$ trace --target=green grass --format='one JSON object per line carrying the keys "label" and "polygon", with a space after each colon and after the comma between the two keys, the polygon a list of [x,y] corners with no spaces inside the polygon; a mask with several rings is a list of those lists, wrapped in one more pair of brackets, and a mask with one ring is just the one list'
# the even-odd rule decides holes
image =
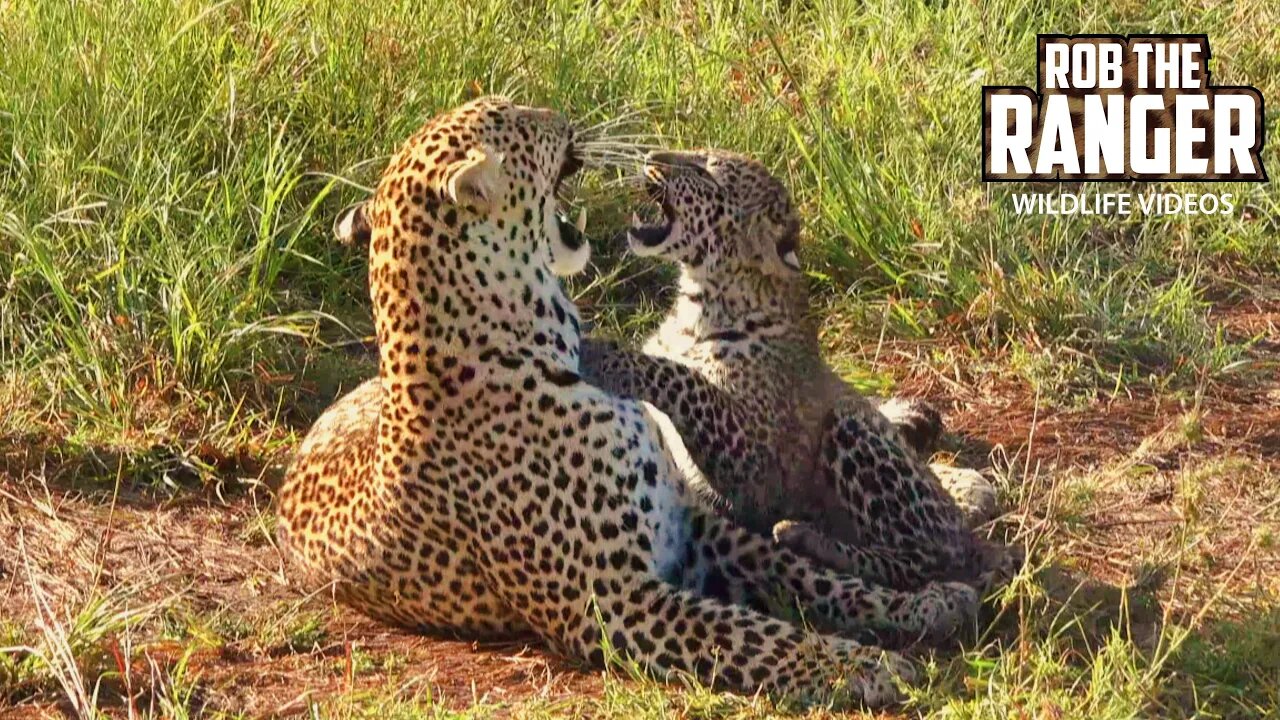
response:
{"label": "green grass", "polygon": [[[1105,386],[1218,373],[1238,358],[1242,340],[1216,333],[1205,293],[1247,293],[1247,283],[1232,283],[1230,267],[1273,273],[1280,265],[1280,197],[1271,185],[1177,186],[1235,192],[1242,211],[1228,218],[1042,220],[1014,216],[1004,188],[978,182],[978,91],[983,83],[1032,83],[1036,31],[1162,31],[1191,28],[1211,35],[1216,81],[1251,83],[1269,97],[1280,95],[1280,40],[1264,31],[1280,22],[1280,8],[1261,0],[1206,10],[1186,2],[826,2],[674,8],[657,2],[595,4],[555,2],[514,13],[507,3],[310,3],[303,0],[149,3],[17,1],[0,14],[0,138],[6,158],[0,171],[0,355],[30,407],[62,422],[73,442],[116,443],[186,434],[231,444],[246,427],[271,425],[307,401],[309,390],[334,383],[319,346],[369,328],[360,259],[330,243],[326,230],[337,209],[363,192],[336,177],[371,185],[386,154],[432,113],[459,102],[470,83],[562,109],[585,122],[634,111],[634,132],[657,134],[673,145],[722,145],[757,153],[788,179],[808,217],[806,257],[833,312],[854,314],[893,304],[882,320],[895,335],[922,336],[946,325],[980,349],[1012,348],[1076,359],[1057,372],[1030,358],[1017,369],[1067,395]],[[627,199],[587,187],[595,237],[608,238],[626,211]],[[607,310],[632,307],[622,281],[593,296]],[[177,402],[202,425],[173,426]],[[1265,162],[1280,167],[1274,142]]]}
{"label": "green grass", "polygon": [[[756,153],[789,182],[806,217],[803,251],[833,347],[945,337],[941,374],[961,369],[1011,377],[1044,403],[1076,406],[1137,390],[1180,400],[1251,370],[1250,337],[1225,332],[1217,309],[1271,288],[1280,269],[1280,194],[1275,185],[1161,185],[1157,190],[1234,193],[1239,210],[1233,217],[1043,218],[1015,216],[1008,195],[1021,188],[979,182],[979,86],[1034,83],[1036,32],[1204,32],[1211,38],[1215,82],[1254,85],[1268,100],[1266,161],[1273,176],[1280,171],[1280,5],[1271,0],[1214,4],[1174,0],[890,0],[747,3],[567,2],[374,3],[253,0],[149,2],[0,0],[0,408],[0,444],[35,448],[0,474],[40,470],[80,488],[143,484],[176,492],[261,476],[335,394],[373,372],[348,344],[370,331],[363,258],[329,240],[328,229],[337,210],[362,196],[396,146],[433,113],[460,102],[471,85],[558,108],[587,124],[631,112],[631,132],[677,146],[718,146]],[[1276,709],[1276,614],[1220,620],[1185,642],[1175,622],[1152,650],[1118,630],[1077,642],[1076,615],[1043,611],[1044,590],[1027,583],[1011,603],[1014,629],[940,665],[913,708],[946,717],[1129,717],[1152,713],[1244,717]],[[609,240],[629,213],[629,200],[598,176],[583,187],[602,274],[573,284],[602,332],[634,337],[653,324],[670,272],[626,257]],[[580,703],[521,706],[528,717],[766,717],[780,711],[764,701],[622,683]],[[320,614],[286,603],[263,619],[200,615],[171,607],[164,632],[191,644],[254,643],[305,653],[329,638]],[[354,693],[314,708],[315,717],[453,717],[432,696]],[[1105,502],[1104,467],[1055,480],[1059,505],[1046,510],[1046,522],[1070,536]],[[1193,526],[1214,499],[1219,476],[1267,472],[1231,463],[1182,477],[1174,492]],[[59,676],[27,654],[0,654],[0,685],[21,696],[60,685]],[[100,631],[119,632],[89,603],[66,633],[81,654],[105,665]],[[868,390],[887,391],[893,380],[837,355],[832,363]],[[177,716],[195,682],[182,664],[172,669],[165,712]],[[270,516],[260,516],[241,539],[254,548],[270,542]],[[0,645],[42,645],[21,629],[3,624]],[[1017,506],[1033,501],[1020,478],[1007,483]],[[1137,477],[1140,460],[1122,460],[1113,475]],[[1254,531],[1257,545],[1275,544],[1275,524]],[[464,716],[502,716],[512,709],[481,707]]]}

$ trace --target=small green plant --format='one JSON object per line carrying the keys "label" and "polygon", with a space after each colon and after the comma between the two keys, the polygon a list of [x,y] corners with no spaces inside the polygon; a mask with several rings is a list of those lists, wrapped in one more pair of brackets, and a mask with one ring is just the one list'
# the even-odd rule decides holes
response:
{"label": "small green plant", "polygon": [[327,638],[328,634],[324,618],[320,613],[301,613],[294,617],[283,629],[283,646],[293,652],[308,652],[314,650]]}
{"label": "small green plant", "polygon": [[30,696],[50,689],[51,679],[43,671],[43,663],[31,646],[31,641],[26,632],[18,625],[6,621],[0,623],[0,702],[16,703]]}

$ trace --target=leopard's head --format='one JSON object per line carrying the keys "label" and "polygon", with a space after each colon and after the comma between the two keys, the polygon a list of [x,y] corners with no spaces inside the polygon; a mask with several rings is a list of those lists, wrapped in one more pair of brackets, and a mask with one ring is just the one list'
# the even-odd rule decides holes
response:
{"label": "leopard's head", "polygon": [[643,172],[646,191],[658,209],[651,208],[647,219],[635,214],[628,232],[629,247],[638,255],[658,257],[678,263],[691,275],[704,280],[752,275],[779,280],[800,279],[802,275],[797,253],[800,223],[786,188],[759,162],[744,155],[718,150],[703,150],[686,152],[658,151],[647,155]]}
{"label": "leopard's head", "polygon": [[[571,224],[558,209],[557,197],[564,182],[584,166],[574,127],[560,114],[546,109],[520,106],[503,97],[483,97],[436,118],[412,138],[388,170],[395,183],[388,188],[385,175],[381,195],[409,193],[423,198],[423,205],[434,205],[437,200],[467,217],[501,221],[505,227],[527,227],[537,222],[548,243],[551,270],[560,276],[580,272],[589,260],[590,248],[583,237],[581,223]],[[372,212],[376,196],[343,209],[333,224],[333,233],[341,243],[368,246],[373,234]]]}

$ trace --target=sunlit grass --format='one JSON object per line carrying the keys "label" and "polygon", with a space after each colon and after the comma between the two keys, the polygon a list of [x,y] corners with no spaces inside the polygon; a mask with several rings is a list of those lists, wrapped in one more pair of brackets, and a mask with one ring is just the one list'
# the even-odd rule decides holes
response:
{"label": "sunlit grass", "polygon": [[[980,183],[978,89],[984,84],[1033,84],[1036,32],[1204,32],[1212,41],[1214,81],[1254,85],[1268,98],[1266,165],[1280,173],[1280,4],[1266,0],[1208,4],[1180,0],[927,2],[825,0],[752,4],[621,2],[340,3],[290,0],[140,2],[0,2],[0,436],[7,473],[46,472],[79,489],[132,483],[177,490],[257,480],[335,394],[374,372],[355,342],[370,332],[363,258],[329,240],[332,215],[364,194],[397,144],[426,119],[478,87],[561,109],[587,123],[631,112],[627,133],[678,146],[719,146],[756,153],[790,184],[806,218],[803,253],[833,349],[895,338],[948,340],[930,360],[1009,376],[1046,404],[1078,405],[1138,388],[1182,399],[1227,373],[1249,372],[1248,338],[1226,334],[1214,308],[1254,293],[1255,279],[1280,273],[1280,193],[1271,185],[1159,185],[1129,189],[1235,193],[1235,215],[1147,219],[1018,217],[1007,196],[1022,187]],[[1176,716],[1247,717],[1277,712],[1275,612],[1249,613],[1269,598],[1235,596],[1189,637],[1177,622],[1136,640],[1121,621],[1082,640],[1082,614],[1048,609],[1050,591],[1029,577],[1009,599],[1003,629],[957,656],[940,657],[907,712],[955,718]],[[768,717],[785,711],[768,702],[615,677],[601,697],[451,711],[427,689],[353,693],[299,705],[314,717]],[[0,659],[0,702],[59,693],[81,671],[85,696],[116,661],[109,649],[133,624],[110,591],[50,616],[66,624],[47,632],[0,622]],[[600,334],[634,338],[655,325],[672,272],[625,256],[613,237],[630,210],[627,196],[597,176],[582,188],[600,273],[572,285]],[[261,618],[198,613],[178,603],[162,612],[154,634],[192,649],[247,643],[305,655],[327,640],[326,615],[292,602],[269,607]],[[1040,516],[1054,530],[1041,554],[1070,567],[1077,559],[1058,553],[1127,482],[1137,489],[1150,468],[1139,456],[1038,484],[1015,474],[999,478],[1007,501],[1020,508],[1047,497]],[[1222,531],[1217,492],[1227,480],[1275,477],[1248,461],[1226,459],[1182,471],[1171,489],[1188,538],[1212,540]],[[199,676],[182,661],[157,673],[155,716],[196,715]],[[893,378],[837,354],[831,364],[868,392],[891,390]],[[1153,547],[1153,562],[1213,574],[1194,549]],[[1243,536],[1252,549],[1274,550],[1275,521],[1266,517]],[[1189,412],[1166,445],[1199,442],[1199,414]],[[271,543],[271,518],[264,514],[241,538],[248,547]],[[359,667],[377,669],[399,661],[369,656]],[[1101,614],[1123,615],[1113,598]],[[49,654],[63,637],[67,658]]]}
{"label": "sunlit grass", "polygon": [[[977,182],[977,91],[983,83],[1032,83],[1035,32],[1048,28],[1114,32],[1194,27],[1210,34],[1219,82],[1246,82],[1277,95],[1276,41],[1257,29],[1275,26],[1280,9],[1260,0],[1228,13],[1180,3],[883,3],[871,6],[834,1],[699,10],[650,2],[595,4],[552,2],[541,12],[511,13],[505,3],[374,5],[235,1],[216,3],[11,3],[1,20],[0,135],[8,161],[0,166],[0,356],[43,389],[39,401],[93,438],[174,434],[161,420],[178,398],[192,416],[240,412],[247,425],[269,425],[306,395],[319,340],[348,340],[368,329],[361,260],[329,242],[326,230],[338,207],[363,193],[339,177],[367,186],[398,142],[433,112],[461,101],[467,86],[512,93],[593,120],[631,111],[633,132],[676,145],[720,145],[757,153],[788,179],[806,212],[806,257],[834,313],[895,298],[896,332],[917,336],[944,323],[979,348],[1005,346],[1076,354],[1075,370],[1048,374],[1033,361],[1021,371],[1068,394],[1100,384],[1217,372],[1238,357],[1238,345],[1216,333],[1203,294],[1224,263],[1276,269],[1277,193],[1268,186],[1217,186],[1237,194],[1242,211],[1228,218],[1042,219],[1013,216],[1004,188]],[[652,297],[659,275],[623,273],[592,294],[603,324],[627,335],[646,326],[627,319],[637,291]],[[603,257],[628,203],[616,192],[587,188]],[[261,391],[261,379],[290,378]],[[1280,166],[1272,143],[1266,161]]]}

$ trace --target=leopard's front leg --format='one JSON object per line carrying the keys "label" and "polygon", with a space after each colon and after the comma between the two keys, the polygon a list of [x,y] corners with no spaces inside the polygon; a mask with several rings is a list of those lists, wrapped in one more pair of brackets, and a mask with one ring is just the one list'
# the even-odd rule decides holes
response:
{"label": "leopard's front leg", "polygon": [[933,561],[928,555],[913,547],[895,547],[836,539],[829,531],[810,521],[784,520],[773,525],[772,535],[776,543],[837,572],[854,575],[867,581],[901,589],[918,588],[926,582],[936,569]]}
{"label": "leopard's front leg", "polygon": [[943,488],[927,463],[912,452],[889,421],[860,398],[852,398],[834,408],[824,429],[817,472],[824,474],[824,484],[835,489],[836,497],[823,527],[839,531],[839,539],[893,548],[910,548],[931,558],[935,566],[951,566],[966,559],[973,543],[959,507]]}
{"label": "leopard's front leg", "polygon": [[759,477],[765,461],[748,431],[754,425],[728,393],[691,368],[672,360],[624,348],[616,343],[589,338],[583,344],[579,369],[585,380],[615,395],[633,398],[650,404],[666,415],[674,426],[691,462],[677,458],[683,470],[693,467],[719,497],[718,505],[735,507],[739,516],[751,509],[757,499],[746,481]]}
{"label": "leopard's front leg", "polygon": [[895,681],[914,682],[916,670],[898,654],[838,637],[820,635],[792,623],[636,573],[617,582],[618,598],[599,601],[593,611],[581,618],[580,632],[567,639],[570,646],[584,657],[601,660],[603,639],[617,652],[662,675],[672,671],[689,674],[708,686],[725,686],[749,692],[761,690],[787,695],[826,699],[840,686],[861,704],[875,708],[897,702],[901,696]]}
{"label": "leopard's front leg", "polygon": [[899,590],[867,582],[862,578],[830,570],[775,544],[767,537],[751,533],[721,518],[695,511],[691,517],[689,545],[681,581],[688,587],[710,594],[718,594],[734,602],[758,606],[767,604],[780,595],[793,601],[806,616],[819,619],[839,629],[851,631],[886,629],[917,637],[939,638],[947,636],[976,615],[979,597],[973,588],[959,583],[929,583],[917,590]]}
{"label": "leopard's front leg", "polygon": [[[940,412],[925,400],[891,397],[876,402],[876,408],[894,427],[907,446],[922,460],[928,460],[937,449],[944,431],[944,423]],[[961,510],[966,526],[973,528],[995,517],[998,512],[998,499],[994,486],[976,470],[930,462],[930,468]]]}

